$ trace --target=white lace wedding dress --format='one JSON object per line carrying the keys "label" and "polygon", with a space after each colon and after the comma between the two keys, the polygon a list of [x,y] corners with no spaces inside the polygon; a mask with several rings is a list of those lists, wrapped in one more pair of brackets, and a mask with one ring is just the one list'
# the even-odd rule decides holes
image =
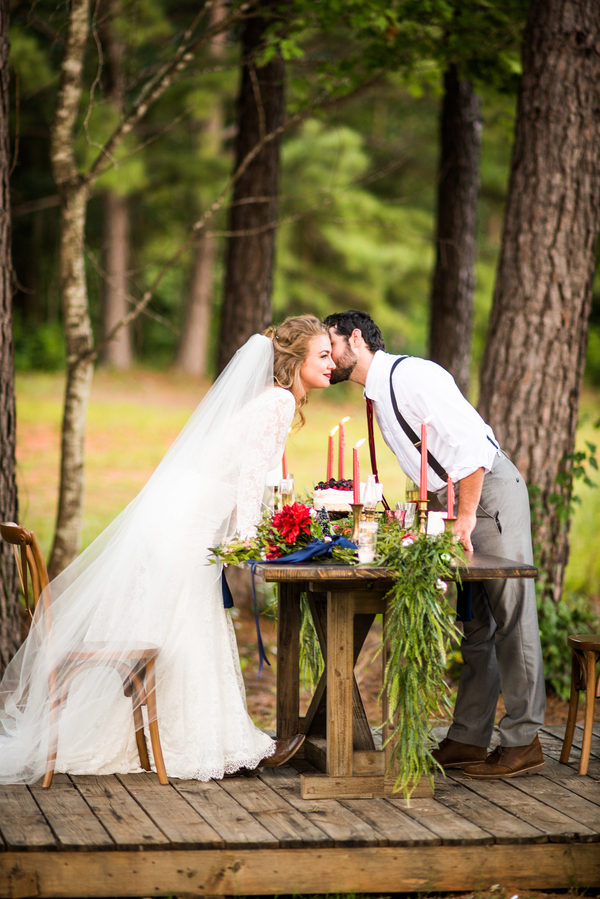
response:
{"label": "white lace wedding dress", "polygon": [[[271,340],[256,336],[242,349],[197,411],[140,495],[86,552],[52,583],[53,627],[38,614],[29,637],[5,673],[0,690],[0,782],[33,782],[43,775],[47,745],[49,654],[56,658],[77,642],[102,641],[116,647],[150,642],[160,648],[157,664],[158,721],[167,774],[171,777],[206,780],[255,765],[276,748],[273,740],[254,726],[248,714],[234,631],[229,612],[223,608],[220,565],[208,563],[209,548],[237,533],[251,534],[260,517],[266,472],[279,463],[296,405],[291,393],[273,386]],[[120,679],[111,669],[95,669],[74,679],[60,722],[56,771],[78,774],[128,773],[141,770],[134,735],[131,698],[124,696]]]}

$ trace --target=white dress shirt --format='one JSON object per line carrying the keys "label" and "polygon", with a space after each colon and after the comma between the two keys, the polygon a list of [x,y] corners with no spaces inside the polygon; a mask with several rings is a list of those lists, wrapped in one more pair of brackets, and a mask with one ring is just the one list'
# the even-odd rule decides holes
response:
{"label": "white dress shirt", "polygon": [[[420,439],[422,422],[427,419],[427,448],[456,483],[481,468],[490,471],[495,457],[500,451],[492,430],[460,392],[452,376],[436,363],[416,357],[406,357],[396,368],[393,375],[394,392],[399,411]],[[397,357],[379,350],[374,355],[366,380],[364,396],[372,400],[376,417],[385,442],[396,456],[404,473],[418,484],[420,480],[420,453],[404,432],[395,415],[390,395],[390,372]],[[428,492],[436,492],[446,485],[428,465]]]}

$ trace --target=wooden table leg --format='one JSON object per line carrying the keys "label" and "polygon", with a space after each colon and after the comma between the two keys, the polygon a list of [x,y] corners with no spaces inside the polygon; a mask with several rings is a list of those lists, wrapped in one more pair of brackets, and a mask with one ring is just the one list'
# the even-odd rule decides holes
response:
{"label": "wooden table leg", "polygon": [[278,583],[277,665],[277,737],[286,739],[299,732],[299,645],[300,623],[300,594],[302,590],[302,583]]}
{"label": "wooden table leg", "polygon": [[353,772],[353,634],[354,629],[353,614],[353,592],[329,593],[327,604],[327,771],[330,776],[350,776]]}

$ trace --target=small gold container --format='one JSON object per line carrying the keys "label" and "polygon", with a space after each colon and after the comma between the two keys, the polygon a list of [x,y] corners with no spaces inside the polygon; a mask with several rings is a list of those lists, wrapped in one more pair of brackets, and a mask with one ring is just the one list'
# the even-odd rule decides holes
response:
{"label": "small gold container", "polygon": [[363,506],[361,503],[357,504],[352,503],[351,506],[353,517],[353,528],[352,532],[351,541],[357,545],[358,545],[359,533],[359,527],[362,514]]}
{"label": "small gold container", "polygon": [[428,500],[419,500],[417,513],[418,517],[418,533],[425,535],[427,534],[428,513]]}

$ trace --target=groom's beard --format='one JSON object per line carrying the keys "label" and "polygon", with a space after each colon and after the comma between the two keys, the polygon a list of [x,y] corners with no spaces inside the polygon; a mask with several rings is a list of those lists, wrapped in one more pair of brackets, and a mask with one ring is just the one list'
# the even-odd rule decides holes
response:
{"label": "groom's beard", "polygon": [[356,366],[358,359],[358,357],[352,353],[351,349],[348,347],[346,351],[339,358],[336,362],[336,367],[331,373],[331,384],[341,383],[349,379]]}

